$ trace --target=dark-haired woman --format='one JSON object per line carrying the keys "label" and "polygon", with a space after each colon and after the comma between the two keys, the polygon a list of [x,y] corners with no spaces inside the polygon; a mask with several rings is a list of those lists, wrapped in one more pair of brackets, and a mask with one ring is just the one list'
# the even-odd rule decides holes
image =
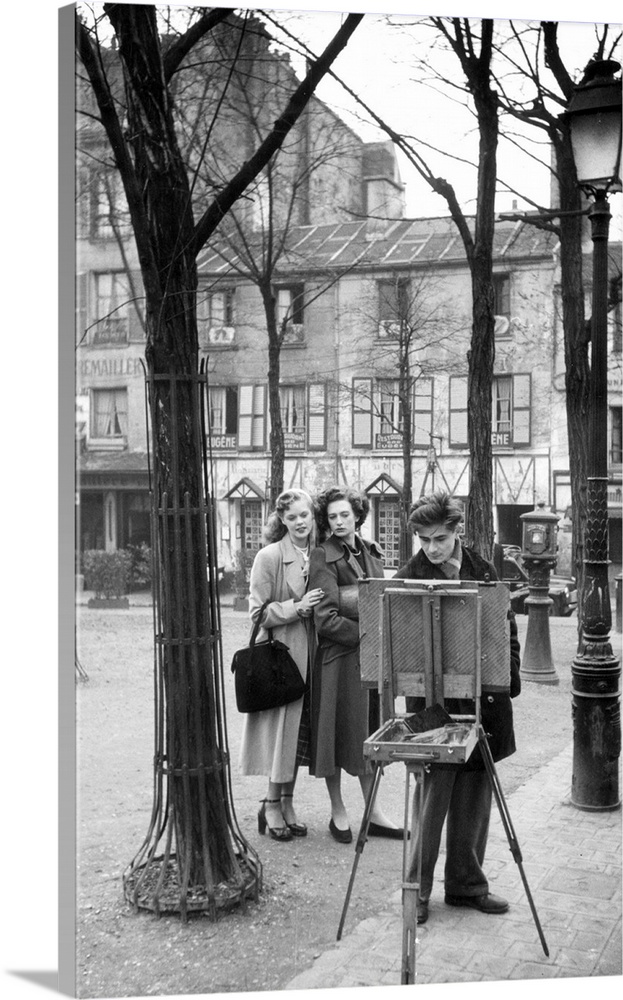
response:
{"label": "dark-haired woman", "polygon": [[[290,489],[279,496],[273,513],[267,523],[264,535],[267,545],[257,553],[250,575],[250,615],[255,623],[265,601],[269,601],[263,615],[258,640],[266,639],[265,629],[272,628],[274,637],[287,645],[303,677],[307,678],[309,660],[316,646],[311,616],[323,593],[316,587],[308,590],[308,572],[310,553],[315,535],[314,503],[308,493],[299,489]],[[244,715],[240,760],[241,772],[246,775],[264,774],[268,777],[268,789],[258,816],[258,831],[263,834],[267,828],[272,839],[286,841],[307,835],[307,825],[298,822],[292,801],[298,766],[309,763],[309,723],[306,697],[274,709]]]}
{"label": "dark-haired woman", "polygon": [[[325,778],[331,805],[330,833],[337,842],[348,843],[352,840],[352,832],[341,792],[341,770],[359,778],[364,799],[369,793],[373,779],[371,766],[363,757],[363,742],[378,725],[378,696],[361,685],[359,658],[359,629],[356,591],[359,578],[384,576],[381,552],[374,542],[365,541],[358,532],[369,511],[368,498],[351,488],[331,487],[316,498],[317,516],[320,533],[328,536],[312,553],[310,563],[310,586],[324,592],[314,611],[318,648],[312,674],[312,758],[310,770],[313,775]],[[375,800],[368,833],[373,836],[402,837],[403,832],[388,821]]]}

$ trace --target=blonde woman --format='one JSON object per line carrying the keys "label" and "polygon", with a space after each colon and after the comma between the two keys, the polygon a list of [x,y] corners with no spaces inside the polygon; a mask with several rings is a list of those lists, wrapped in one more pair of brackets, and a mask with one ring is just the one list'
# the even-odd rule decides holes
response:
{"label": "blonde woman", "polygon": [[[257,642],[266,638],[266,629],[272,629],[274,637],[287,645],[304,679],[308,678],[310,658],[315,650],[312,613],[322,596],[321,589],[307,590],[309,559],[315,536],[314,504],[309,494],[300,489],[290,489],[279,496],[265,530],[267,545],[258,552],[252,567],[250,579],[250,614],[254,624],[264,603],[269,602],[264,611]],[[293,800],[298,767],[309,762],[309,719],[308,696],[274,709],[249,714],[244,717],[240,762],[242,773],[246,775],[262,774],[268,776],[268,788],[258,815],[258,831],[280,842],[307,835],[307,825],[298,822]]]}

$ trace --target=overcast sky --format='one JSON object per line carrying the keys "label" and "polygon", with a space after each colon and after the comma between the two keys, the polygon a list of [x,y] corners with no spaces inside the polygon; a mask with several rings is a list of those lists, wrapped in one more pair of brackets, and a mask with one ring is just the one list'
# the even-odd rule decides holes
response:
{"label": "overcast sky", "polygon": [[[386,11],[396,10],[399,15],[392,18],[393,25],[387,24],[387,14],[368,13],[333,66],[336,74],[397,132],[411,136],[449,153],[458,152],[463,159],[476,163],[477,137],[474,119],[463,103],[463,94],[456,89],[451,99],[422,81],[422,71],[413,68],[417,57],[425,58],[434,37],[417,16],[400,14],[400,1],[394,4],[374,4]],[[500,193],[497,210],[508,211],[517,200],[520,207],[531,208],[521,195],[548,206],[550,174],[546,165],[538,166],[533,157],[522,156],[515,145],[505,140],[503,128],[498,153],[498,176],[517,192]],[[403,155],[399,154],[401,176],[406,185],[407,214],[420,216],[448,214],[446,200],[435,194]],[[433,169],[455,186],[459,200],[465,211],[474,212],[476,169],[423,148],[418,147]],[[561,21],[559,36],[566,63],[577,79],[594,50],[594,24]],[[365,114],[338,83],[328,79],[317,92],[368,140],[387,138],[377,126],[365,118]],[[305,33],[311,48],[318,52],[338,27],[342,14],[319,10],[314,12],[298,12],[291,20],[291,31]],[[463,79],[456,57],[437,48],[432,57],[452,81],[460,85]],[[533,147],[533,151],[547,159],[549,151]],[[411,3],[408,7],[412,12],[423,5]],[[517,123],[508,123],[515,130]]]}

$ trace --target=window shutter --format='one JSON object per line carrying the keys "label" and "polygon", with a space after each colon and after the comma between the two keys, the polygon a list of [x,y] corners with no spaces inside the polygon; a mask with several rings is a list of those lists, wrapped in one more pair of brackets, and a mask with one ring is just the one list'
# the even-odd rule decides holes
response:
{"label": "window shutter", "polygon": [[240,449],[250,449],[252,445],[253,421],[253,405],[254,387],[251,385],[244,385],[240,387],[239,396],[239,416],[238,443]]}
{"label": "window shutter", "polygon": [[353,447],[372,447],[372,378],[353,378],[352,400],[353,428],[352,435]]}
{"label": "window shutter", "polygon": [[255,385],[253,393],[253,420],[251,446],[254,450],[264,450],[265,415],[265,385]]}
{"label": "window shutter", "polygon": [[515,446],[529,446],[531,442],[531,374],[518,374],[513,377],[513,441]]}
{"label": "window shutter", "polygon": [[431,441],[433,409],[433,379],[420,377],[416,381],[414,389],[413,414],[414,429],[412,442],[414,447],[429,447]]}
{"label": "window shutter", "polygon": [[308,449],[326,450],[326,386],[322,384],[309,384],[308,389]]}
{"label": "window shutter", "polygon": [[468,443],[467,411],[468,395],[467,377],[450,377],[450,422],[449,441],[450,447],[463,448],[467,447]]}

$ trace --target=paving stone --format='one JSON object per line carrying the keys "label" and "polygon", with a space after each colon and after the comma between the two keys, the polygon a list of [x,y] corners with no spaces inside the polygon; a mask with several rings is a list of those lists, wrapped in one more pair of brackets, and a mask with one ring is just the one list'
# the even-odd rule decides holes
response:
{"label": "paving stone", "polygon": [[563,870],[558,869],[550,874],[543,882],[543,888],[556,892],[593,897],[593,898],[609,900],[613,898],[617,891],[617,887],[612,878],[587,869]]}

